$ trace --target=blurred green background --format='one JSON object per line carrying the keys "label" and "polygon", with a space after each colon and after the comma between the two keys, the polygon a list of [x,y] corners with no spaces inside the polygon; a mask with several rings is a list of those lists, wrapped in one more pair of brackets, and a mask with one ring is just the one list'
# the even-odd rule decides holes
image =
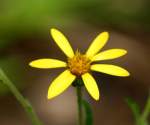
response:
{"label": "blurred green background", "polygon": [[[128,55],[114,61],[108,61],[105,63],[114,63],[126,68],[131,72],[131,77],[127,78],[119,78],[101,74],[94,73],[94,75],[97,79],[101,93],[101,100],[97,103],[89,97],[85,91],[85,96],[93,106],[95,120],[94,121],[94,125],[121,125],[134,125],[134,120],[131,112],[124,100],[128,96],[133,98],[140,104],[141,108],[144,106],[148,93],[150,82],[149,76],[150,66],[150,9],[150,0],[67,0],[0,0],[0,66],[20,90],[32,103],[41,119],[44,121],[45,125],[75,125],[77,117],[76,106],[76,98],[74,88],[72,87],[63,94],[55,99],[48,101],[46,98],[47,90],[50,83],[62,70],[41,70],[30,68],[27,64],[34,59],[47,57],[65,60],[65,56],[64,55],[55,44],[49,34],[49,29],[53,27],[57,28],[63,32],[68,38],[74,49],[79,49],[84,53],[97,34],[103,31],[108,31],[110,34],[110,40],[104,49],[117,48],[123,48],[128,50]],[[1,125],[25,125],[30,124],[30,122],[22,110],[21,106],[17,103],[15,99],[4,85],[0,83],[0,117]]]}

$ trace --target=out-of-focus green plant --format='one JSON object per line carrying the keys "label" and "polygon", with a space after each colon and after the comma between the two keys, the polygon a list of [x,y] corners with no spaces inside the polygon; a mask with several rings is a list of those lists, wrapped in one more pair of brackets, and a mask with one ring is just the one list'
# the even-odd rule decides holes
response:
{"label": "out-of-focus green plant", "polygon": [[[21,61],[20,61],[18,56],[17,55],[13,56],[12,55],[8,56],[3,55],[5,56],[0,57],[0,63],[1,69],[2,67],[5,71],[5,72],[12,81],[14,81],[15,85],[18,89],[24,88],[25,84],[24,79],[25,79],[24,75],[25,77],[25,71],[23,69],[23,65],[21,63]],[[2,85],[0,80],[0,82],[0,96],[2,96],[8,93],[9,91],[9,89],[5,86],[3,84]]]}
{"label": "out-of-focus green plant", "polygon": [[0,67],[0,79],[1,83],[7,87],[17,100],[22,106],[26,112],[31,121],[33,125],[42,125],[41,121],[40,121],[35,112],[32,106],[28,100],[24,97],[23,96],[18,90],[12,82],[6,75],[2,69]]}
{"label": "out-of-focus green plant", "polygon": [[[1,68],[0,69],[0,84],[1,84],[9,89],[9,90],[14,96],[17,100],[22,106],[26,112],[31,121],[33,125],[43,125],[36,114],[32,106],[28,100],[20,93],[13,83],[7,76]],[[89,103],[85,100],[84,100],[82,98],[78,99],[78,100],[80,104],[80,112],[78,113],[82,114],[82,107],[84,108],[85,118],[84,124],[87,125],[92,125],[93,123],[93,119],[91,107]],[[84,121],[81,121],[81,125],[82,123]],[[81,116],[82,118],[82,115]]]}
{"label": "out-of-focus green plant", "polygon": [[150,95],[147,100],[147,102],[143,111],[141,113],[139,105],[133,100],[131,98],[127,98],[126,101],[132,112],[134,116],[136,125],[149,125],[148,122],[148,117],[150,113]]}
{"label": "out-of-focus green plant", "polygon": [[149,17],[150,9],[150,4],[149,0],[139,0],[133,1],[127,0],[123,1],[113,0],[71,0],[33,0],[2,0],[0,3],[0,25],[1,23],[0,30],[0,48],[17,40],[15,38],[26,37],[35,34],[39,33],[40,35],[45,33],[48,26],[73,26],[77,23],[75,22],[84,21],[89,24],[95,25],[103,25],[107,26],[127,29],[129,30],[134,29],[141,28],[149,30],[150,28],[150,15]]}

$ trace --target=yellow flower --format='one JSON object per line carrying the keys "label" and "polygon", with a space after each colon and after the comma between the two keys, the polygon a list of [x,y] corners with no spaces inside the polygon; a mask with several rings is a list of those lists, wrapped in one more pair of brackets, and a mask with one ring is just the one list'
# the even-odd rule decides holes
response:
{"label": "yellow flower", "polygon": [[112,49],[98,53],[108,41],[109,36],[108,32],[104,32],[99,34],[94,40],[88,49],[85,54],[82,54],[78,51],[74,52],[70,45],[68,40],[67,39],[61,32],[54,28],[50,30],[52,37],[56,43],[64,53],[67,57],[68,61],[66,62],[61,61],[56,59],[40,59],[30,62],[30,66],[37,68],[47,69],[50,68],[55,68],[66,67],[66,70],[59,75],[51,84],[48,90],[48,99],[50,99],[60,94],[69,87],[76,78],[81,77],[87,90],[92,97],[96,100],[100,100],[99,99],[100,96],[98,87],[93,77],[90,73],[90,71],[95,71],[108,74],[110,75],[124,77],[129,76],[129,72],[126,70],[118,66],[107,64],[93,64],[93,62],[97,62],[98,61],[114,59],[122,56],[126,54],[127,52],[126,50],[122,49]]}

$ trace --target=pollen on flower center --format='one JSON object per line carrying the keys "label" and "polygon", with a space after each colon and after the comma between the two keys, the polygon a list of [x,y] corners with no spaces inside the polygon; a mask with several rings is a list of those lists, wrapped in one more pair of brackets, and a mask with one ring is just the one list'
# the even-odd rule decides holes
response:
{"label": "pollen on flower center", "polygon": [[68,67],[72,74],[79,76],[89,71],[90,67],[90,65],[91,61],[86,57],[87,56],[82,54],[78,51],[77,50],[73,58],[69,58],[68,61]]}

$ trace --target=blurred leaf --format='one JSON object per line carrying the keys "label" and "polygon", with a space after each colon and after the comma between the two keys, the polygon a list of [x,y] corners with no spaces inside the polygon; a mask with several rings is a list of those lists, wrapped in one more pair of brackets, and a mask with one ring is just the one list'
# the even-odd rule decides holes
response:
{"label": "blurred leaf", "polygon": [[150,110],[150,96],[147,101],[147,103],[143,112],[140,112],[140,110],[139,106],[133,99],[129,98],[126,99],[126,101],[131,110],[133,114],[135,119],[136,125],[148,125],[148,119],[147,118],[149,114]]}
{"label": "blurred leaf", "polygon": [[84,108],[85,112],[85,125],[92,125],[93,123],[93,117],[92,110],[90,105],[86,100],[82,100],[82,104]]}
{"label": "blurred leaf", "polygon": [[4,40],[13,39],[17,37],[26,37],[33,34],[39,33],[44,35],[48,30],[50,26],[55,26],[59,27],[66,26],[73,26],[77,22],[81,21],[85,21],[90,24],[102,25],[114,27],[120,27],[125,28],[132,29],[140,27],[150,29],[150,18],[149,14],[150,10],[150,2],[139,0],[136,2],[128,0],[124,1],[102,0],[98,1],[98,0],[61,0],[62,1],[54,0],[8,0],[4,0],[0,2],[0,25],[1,23],[0,32],[0,39]]}
{"label": "blurred leaf", "polygon": [[132,99],[131,98],[127,98],[126,101],[128,105],[132,111],[135,118],[135,119],[139,119],[140,115],[140,108],[138,104]]}
{"label": "blurred leaf", "polygon": [[0,80],[4,83],[2,84],[6,85],[9,90],[14,96],[19,103],[21,104],[24,109],[26,113],[30,119],[33,125],[43,125],[41,121],[39,119],[32,106],[28,100],[21,94],[14,84],[5,73],[1,67],[0,68]]}
{"label": "blurred leaf", "polygon": [[[8,75],[9,78],[13,80],[11,81],[14,81],[16,87],[17,85],[17,88],[21,88],[25,85],[23,85],[24,83],[23,78],[23,74],[24,74],[22,70],[23,69],[21,64],[19,60],[16,56],[14,57],[15,56],[12,56],[8,57],[1,57],[0,60],[0,67],[5,70],[5,71]],[[0,96],[3,95],[4,95],[8,92],[9,92],[8,88],[5,86],[3,85],[5,84],[1,84],[2,82],[0,81]]]}
{"label": "blurred leaf", "polygon": [[141,116],[143,120],[147,120],[150,113],[150,94],[147,100],[147,102],[143,111],[142,116]]}
{"label": "blurred leaf", "polygon": [[17,0],[5,0],[7,1],[0,2],[0,25],[1,23],[0,32],[0,38],[3,39],[13,39],[17,37],[26,37],[30,35],[38,33],[43,34],[48,31],[49,31],[49,26],[54,26],[56,25],[63,26],[64,24],[69,25],[70,23],[68,22],[73,21],[74,21],[74,15],[69,13],[71,12],[70,7],[71,1],[68,5],[69,0],[63,0],[58,2],[57,0],[56,1],[42,0],[21,0],[23,1]]}
{"label": "blurred leaf", "polygon": [[0,50],[6,47],[8,46],[6,45],[8,45],[13,42],[5,39],[0,38]]}

